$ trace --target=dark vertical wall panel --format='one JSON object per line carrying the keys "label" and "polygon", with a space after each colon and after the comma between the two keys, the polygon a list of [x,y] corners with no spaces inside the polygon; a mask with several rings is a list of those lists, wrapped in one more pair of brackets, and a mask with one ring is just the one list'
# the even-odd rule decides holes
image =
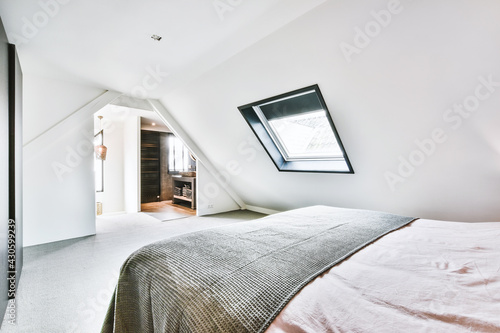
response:
{"label": "dark vertical wall panel", "polygon": [[22,178],[23,173],[22,154],[22,88],[23,84],[22,79],[22,72],[15,45],[9,45],[9,152],[10,156],[9,203],[9,218],[15,221],[16,249],[16,259],[17,283],[20,279],[23,262],[22,227],[23,205],[22,194],[23,185]]}
{"label": "dark vertical wall panel", "polygon": [[9,123],[8,119],[9,113],[8,82],[8,41],[0,18],[0,185],[0,277],[0,314],[4,313],[7,305],[8,295],[7,273],[8,269],[7,260],[7,240],[9,209],[9,143]]}
{"label": "dark vertical wall panel", "polygon": [[141,203],[157,202],[161,193],[160,166],[160,137],[158,132],[142,130],[141,133]]}
{"label": "dark vertical wall panel", "polygon": [[22,163],[22,72],[15,46],[8,43],[7,37],[0,19],[0,185],[0,233],[0,275],[4,276],[0,280],[0,313],[4,313],[9,300],[14,298],[22,268],[23,258],[22,235],[22,176],[23,172]]}

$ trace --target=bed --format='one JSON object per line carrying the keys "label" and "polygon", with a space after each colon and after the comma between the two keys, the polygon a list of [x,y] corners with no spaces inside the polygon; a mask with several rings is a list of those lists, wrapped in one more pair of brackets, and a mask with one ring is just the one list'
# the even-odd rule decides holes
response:
{"label": "bed", "polygon": [[102,333],[115,332],[264,332],[268,333],[301,332],[500,332],[500,223],[470,223],[427,220],[376,212],[320,206],[314,206],[273,215],[261,219],[184,235],[149,245],[133,253],[122,267],[118,284],[102,329]]}

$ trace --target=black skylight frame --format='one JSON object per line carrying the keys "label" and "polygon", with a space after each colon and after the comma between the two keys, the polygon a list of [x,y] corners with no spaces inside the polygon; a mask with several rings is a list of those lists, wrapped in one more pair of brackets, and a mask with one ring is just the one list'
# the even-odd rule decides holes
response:
{"label": "black skylight frame", "polygon": [[[354,172],[343,145],[322,95],[318,85],[316,84],[262,100],[238,107],[239,110],[246,121],[263,146],[275,165],[279,171],[298,172],[329,173],[340,173],[353,174]],[[325,113],[343,156],[342,160],[338,159],[301,159],[287,160],[275,143],[262,121],[254,109],[254,107],[292,96],[308,92],[314,90],[321,106]]]}

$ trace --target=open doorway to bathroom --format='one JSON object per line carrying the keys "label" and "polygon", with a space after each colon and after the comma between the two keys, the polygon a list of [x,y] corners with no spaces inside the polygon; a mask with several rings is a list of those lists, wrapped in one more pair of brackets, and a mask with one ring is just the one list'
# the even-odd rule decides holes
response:
{"label": "open doorway to bathroom", "polygon": [[[189,152],[149,105],[128,97],[122,96],[95,113],[94,118],[95,147],[102,145],[106,147],[106,155],[103,161],[96,152],[95,160],[96,202],[98,214],[111,214],[143,212],[163,221],[196,215],[196,195],[195,191],[196,175],[196,163]],[[194,185],[183,185],[180,192],[173,193],[179,184],[175,181],[189,177]]]}
{"label": "open doorway to bathroom", "polygon": [[141,211],[163,221],[196,214],[196,162],[189,150],[184,145],[174,134],[167,130],[159,130],[156,119],[143,118],[141,128]]}

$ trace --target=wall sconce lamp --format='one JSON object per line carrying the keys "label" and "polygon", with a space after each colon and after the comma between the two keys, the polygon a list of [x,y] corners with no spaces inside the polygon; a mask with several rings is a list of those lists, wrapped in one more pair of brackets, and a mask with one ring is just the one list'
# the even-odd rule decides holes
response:
{"label": "wall sconce lamp", "polygon": [[100,144],[96,145],[94,148],[96,156],[97,159],[105,161],[107,152],[107,148],[103,143],[103,136],[102,123],[101,123],[103,116],[98,116],[100,123],[100,131],[101,137]]}

